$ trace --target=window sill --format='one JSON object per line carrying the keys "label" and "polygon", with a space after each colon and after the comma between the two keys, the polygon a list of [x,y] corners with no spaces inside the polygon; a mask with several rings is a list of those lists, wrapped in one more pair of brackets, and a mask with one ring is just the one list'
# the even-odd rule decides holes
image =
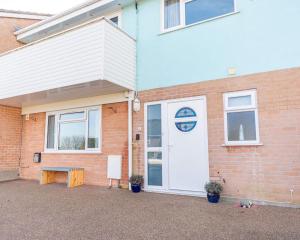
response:
{"label": "window sill", "polygon": [[240,143],[237,143],[233,144],[223,144],[220,146],[225,147],[249,147],[253,146],[254,147],[258,146],[262,146],[265,144],[261,143],[248,143],[244,144],[242,143],[238,144]]}
{"label": "window sill", "polygon": [[44,154],[91,154],[98,155],[102,153],[101,151],[45,151],[41,153]]}
{"label": "window sill", "polygon": [[209,22],[222,18],[233,15],[240,13],[240,11],[237,11],[230,13],[219,16],[205,20],[188,25],[182,26],[174,27],[170,29],[162,30],[161,31],[158,35],[162,35],[179,30],[184,29],[195,26],[196,25],[197,25]]}

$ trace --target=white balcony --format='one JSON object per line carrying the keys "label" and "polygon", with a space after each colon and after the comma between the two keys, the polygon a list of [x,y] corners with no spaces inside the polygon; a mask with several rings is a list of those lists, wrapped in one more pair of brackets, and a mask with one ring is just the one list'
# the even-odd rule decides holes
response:
{"label": "white balcony", "polygon": [[104,18],[100,18],[46,38],[32,43],[4,54],[0,55],[0,104],[20,107],[41,104],[86,97],[96,96],[104,94],[111,94],[127,90],[135,90],[136,52],[136,44],[134,40],[124,32],[108,20]]}

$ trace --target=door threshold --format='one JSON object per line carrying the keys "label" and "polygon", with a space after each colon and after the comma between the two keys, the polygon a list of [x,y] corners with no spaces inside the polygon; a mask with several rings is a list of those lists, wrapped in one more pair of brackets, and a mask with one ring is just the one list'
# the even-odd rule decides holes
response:
{"label": "door threshold", "polygon": [[206,192],[198,191],[200,192],[188,191],[172,190],[153,189],[144,189],[145,192],[147,192],[159,193],[168,194],[178,195],[187,196],[202,197],[206,197]]}

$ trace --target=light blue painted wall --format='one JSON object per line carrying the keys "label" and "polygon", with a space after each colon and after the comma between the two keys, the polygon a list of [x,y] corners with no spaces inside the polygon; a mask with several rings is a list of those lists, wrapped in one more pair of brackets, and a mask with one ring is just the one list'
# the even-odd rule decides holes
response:
{"label": "light blue painted wall", "polygon": [[237,70],[237,75],[242,75],[300,66],[300,0],[294,0],[285,1],[279,0],[236,0],[239,13],[165,34],[160,34],[160,0],[142,0],[139,4],[139,11],[137,17],[134,5],[123,8],[122,27],[130,34],[137,38],[137,50],[138,54],[137,67],[138,89],[141,90],[222,78],[227,77],[227,69],[234,66]]}

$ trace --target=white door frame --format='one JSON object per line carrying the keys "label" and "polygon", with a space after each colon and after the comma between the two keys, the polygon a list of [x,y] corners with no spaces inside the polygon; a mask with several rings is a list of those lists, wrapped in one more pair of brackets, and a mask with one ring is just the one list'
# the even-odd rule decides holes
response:
{"label": "white door frame", "polygon": [[[174,103],[178,102],[196,100],[200,100],[204,101],[204,108],[203,110],[205,114],[205,120],[204,118],[205,124],[204,129],[206,137],[204,142],[206,151],[204,156],[209,165],[208,150],[208,140],[207,117],[207,107],[206,96],[197,96],[195,97],[182,98],[163,100],[159,101],[147,102],[144,105],[144,180],[145,178],[144,190],[148,192],[158,192],[165,193],[182,195],[201,196],[205,196],[205,193],[199,192],[193,192],[173,190],[168,190],[168,128],[168,118],[167,109],[168,103]],[[162,147],[158,148],[150,148],[150,151],[162,151],[162,186],[148,186],[148,158],[147,154],[149,150],[147,143],[147,107],[151,105],[155,105],[160,103],[161,107],[161,119],[162,127],[161,125],[162,133]],[[209,172],[209,168],[207,170],[209,174]]]}

